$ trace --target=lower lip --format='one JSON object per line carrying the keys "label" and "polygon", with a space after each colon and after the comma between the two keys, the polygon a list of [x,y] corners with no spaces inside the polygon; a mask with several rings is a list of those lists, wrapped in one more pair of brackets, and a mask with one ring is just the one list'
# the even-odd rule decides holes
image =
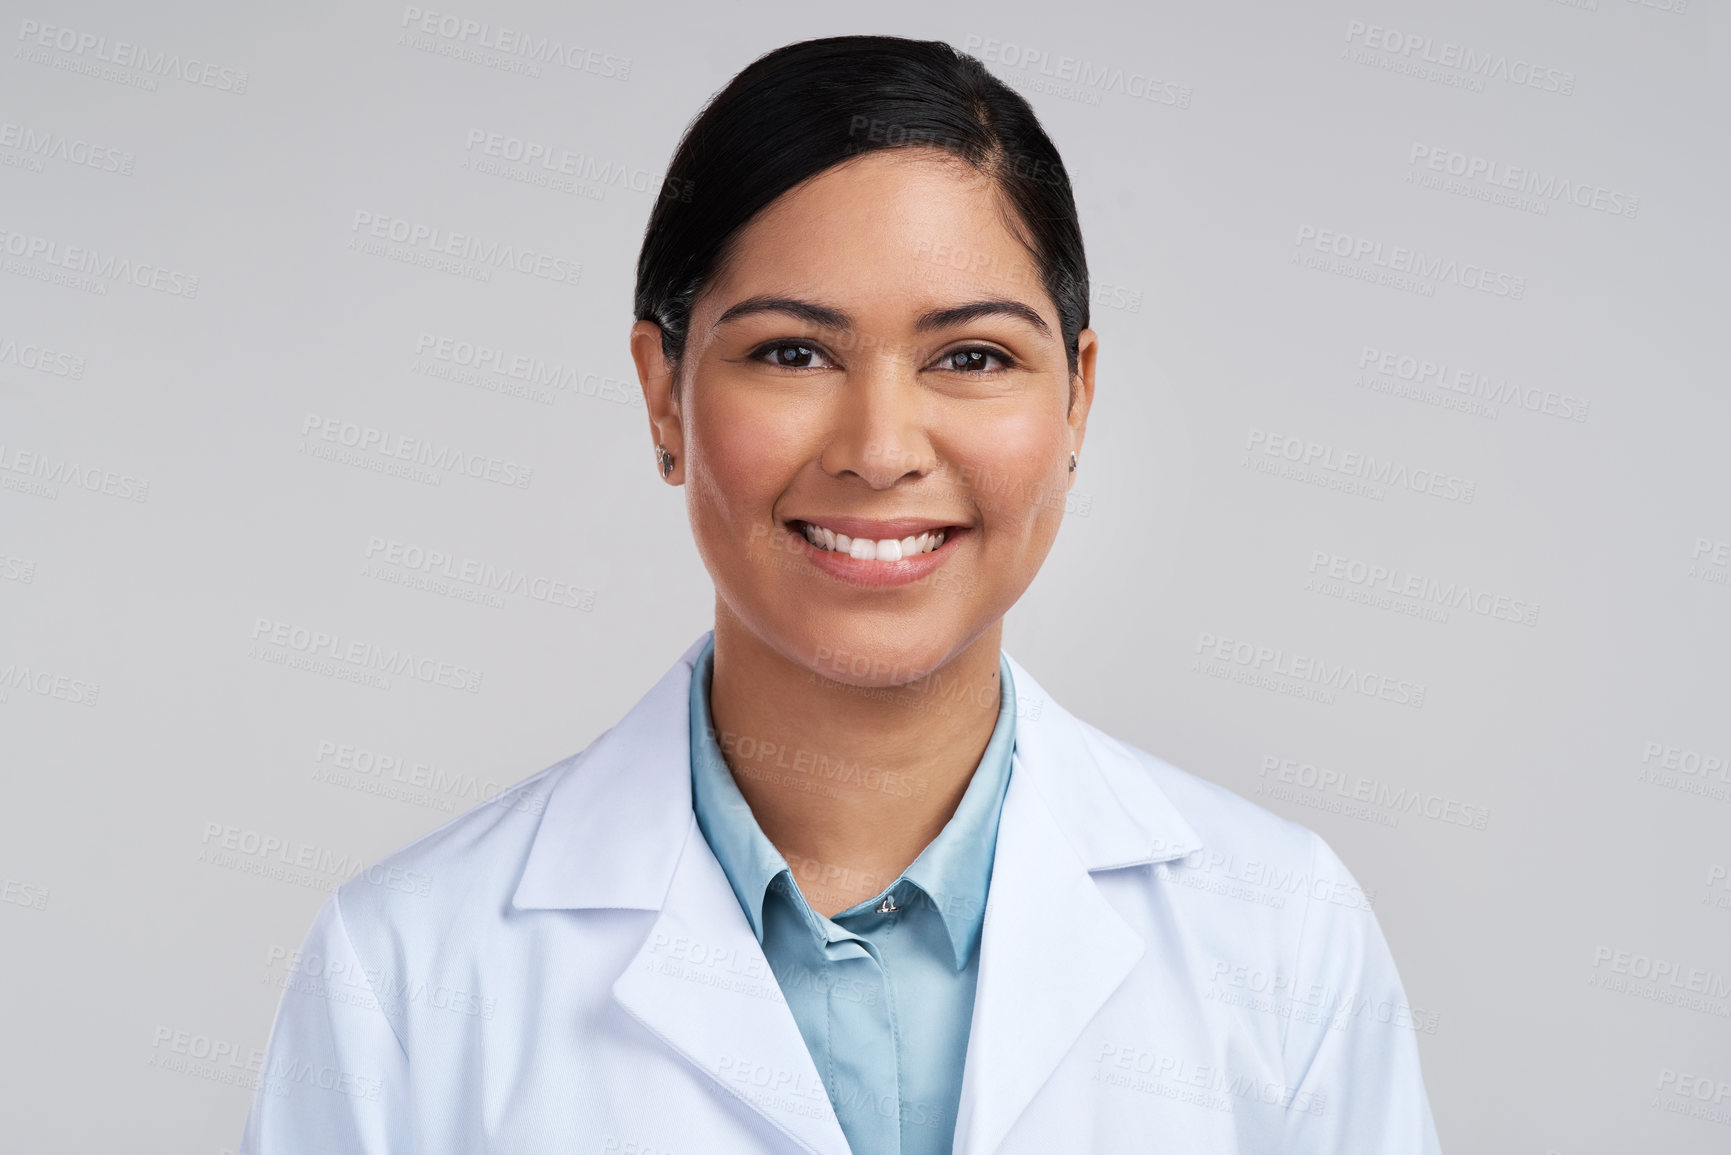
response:
{"label": "lower lip", "polygon": [[818,549],[797,528],[789,527],[805,550],[807,557],[817,568],[830,576],[853,585],[875,588],[902,586],[919,580],[934,572],[947,561],[959,544],[971,532],[965,527],[953,527],[947,530],[945,543],[934,550],[895,561],[879,561],[859,559],[838,551]]}

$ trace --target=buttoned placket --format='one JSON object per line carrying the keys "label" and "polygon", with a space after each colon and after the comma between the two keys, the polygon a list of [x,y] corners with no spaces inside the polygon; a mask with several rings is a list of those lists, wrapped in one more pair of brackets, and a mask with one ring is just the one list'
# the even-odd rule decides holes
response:
{"label": "buttoned placket", "polygon": [[[900,1069],[901,1028],[895,1004],[894,978],[879,946],[883,936],[899,933],[906,917],[938,916],[935,904],[920,901],[924,892],[904,876],[878,894],[828,918],[808,904],[788,873],[782,873],[769,886],[783,905],[797,912],[814,945],[823,952],[828,1029],[818,1058],[826,1089],[851,1144],[860,1150],[896,1152],[903,1150],[903,1073]],[[890,1079],[881,1069],[865,1067],[848,1054],[839,1054],[829,1041],[836,1037],[862,1037],[868,1024],[876,1031],[887,1030],[892,1040]],[[784,931],[766,903],[765,935]],[[889,1092],[881,1096],[873,1089],[887,1085]]]}

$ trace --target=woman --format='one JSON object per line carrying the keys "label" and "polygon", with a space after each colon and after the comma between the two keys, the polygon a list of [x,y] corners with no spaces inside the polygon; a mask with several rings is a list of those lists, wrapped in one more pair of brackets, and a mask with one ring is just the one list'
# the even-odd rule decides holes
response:
{"label": "woman", "polygon": [[873,36],[796,43],[758,59],[720,92],[684,135],[668,183],[695,193],[657,203],[640,254],[632,342],[661,479],[684,488],[695,539],[717,590],[715,623],[620,723],[587,749],[418,841],[339,889],[316,919],[278,1013],[244,1145],[246,1152],[1222,1152],[1434,1152],[1410,1013],[1368,901],[1330,849],[1313,834],[1097,731],[1062,709],[1000,647],[1003,615],[1030,584],[1058,533],[1093,397],[1098,337],[1088,327],[1087,270],[1068,176],[1026,102],[948,45]]}

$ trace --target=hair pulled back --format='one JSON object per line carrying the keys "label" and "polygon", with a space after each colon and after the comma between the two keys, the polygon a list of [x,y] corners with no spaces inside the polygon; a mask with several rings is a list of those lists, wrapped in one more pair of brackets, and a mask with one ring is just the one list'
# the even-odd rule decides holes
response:
{"label": "hair pulled back", "polygon": [[663,354],[676,366],[683,357],[693,308],[705,285],[721,270],[741,229],[784,192],[846,160],[879,150],[916,147],[942,149],[991,179],[1017,219],[1009,222],[1031,254],[1056,308],[1072,377],[1077,371],[1078,335],[1089,323],[1088,277],[1081,232],[1069,178],[1028,101],[990,73],[980,61],[941,42],[856,34],[787,44],[754,60],[710,100],[683,135],[646,228],[637,266],[634,314],[661,326]]}

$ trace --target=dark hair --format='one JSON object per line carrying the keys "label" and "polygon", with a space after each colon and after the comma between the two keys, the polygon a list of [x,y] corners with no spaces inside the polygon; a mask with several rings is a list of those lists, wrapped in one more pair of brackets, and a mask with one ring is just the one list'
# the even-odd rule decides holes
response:
{"label": "dark hair", "polygon": [[992,180],[1019,220],[1007,221],[1027,247],[1056,306],[1072,378],[1077,371],[1078,335],[1089,323],[1088,278],[1080,226],[1068,175],[1027,100],[989,73],[981,62],[941,41],[853,35],[801,41],[758,57],[715,95],[687,128],[669,167],[663,195],[651,211],[637,265],[635,317],[661,325],[663,353],[676,365],[684,353],[693,305],[747,223],[784,192],[850,158],[883,149],[936,146],[962,159]]}

